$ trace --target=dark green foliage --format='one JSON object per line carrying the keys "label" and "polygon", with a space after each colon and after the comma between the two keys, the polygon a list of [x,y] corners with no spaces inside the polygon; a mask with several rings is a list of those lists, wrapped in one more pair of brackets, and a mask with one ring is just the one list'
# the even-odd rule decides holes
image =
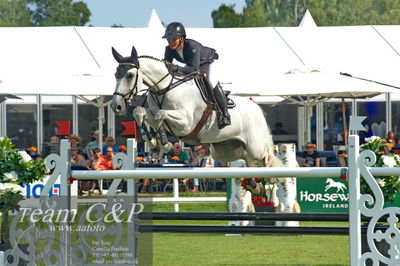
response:
{"label": "dark green foliage", "polygon": [[0,26],[84,26],[89,22],[91,13],[86,4],[82,1],[74,2],[71,0],[60,0],[56,1],[52,0],[0,0]]}
{"label": "dark green foliage", "polygon": [[240,26],[247,27],[272,26],[298,26],[307,9],[309,10],[315,21],[318,26],[337,26],[360,25],[395,25],[400,24],[400,16],[398,16],[400,9],[400,1],[388,0],[246,0],[246,5],[241,13],[237,14],[231,6],[221,5],[218,10],[212,11],[212,16],[214,23],[214,27],[236,27]]}
{"label": "dark green foliage", "polygon": [[215,28],[224,27],[234,28],[235,27],[241,27],[242,25],[242,17],[241,15],[236,13],[234,9],[234,5],[227,5],[223,4],[217,9],[219,10],[214,10],[211,15],[213,19],[213,23]]}

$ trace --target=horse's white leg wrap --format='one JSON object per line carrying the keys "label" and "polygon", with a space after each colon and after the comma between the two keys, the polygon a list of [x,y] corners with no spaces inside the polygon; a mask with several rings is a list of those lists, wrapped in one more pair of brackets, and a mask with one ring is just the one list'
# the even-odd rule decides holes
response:
{"label": "horse's white leg wrap", "polygon": [[143,122],[147,119],[148,115],[148,112],[146,108],[139,106],[133,110],[133,116],[135,120],[138,124],[140,126],[141,126]]}

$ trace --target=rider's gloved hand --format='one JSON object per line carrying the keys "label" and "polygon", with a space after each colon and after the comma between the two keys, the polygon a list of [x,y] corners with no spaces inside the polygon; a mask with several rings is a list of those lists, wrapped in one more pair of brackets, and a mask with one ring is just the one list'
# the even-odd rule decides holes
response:
{"label": "rider's gloved hand", "polygon": [[168,70],[170,73],[174,73],[178,71],[178,66],[174,64],[170,63],[171,64],[167,64],[166,66]]}

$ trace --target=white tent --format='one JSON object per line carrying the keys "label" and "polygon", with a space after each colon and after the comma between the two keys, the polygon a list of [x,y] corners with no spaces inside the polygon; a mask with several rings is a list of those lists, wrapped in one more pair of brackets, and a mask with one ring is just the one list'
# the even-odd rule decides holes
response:
{"label": "white tent", "polygon": [[[216,49],[220,57],[213,65],[212,80],[222,80],[224,89],[232,91],[240,95],[273,95],[270,93],[283,92],[282,84],[279,77],[290,69],[314,69],[334,73],[345,72],[357,77],[370,79],[400,87],[400,77],[397,72],[400,67],[400,26],[392,26],[316,27],[309,12],[303,19],[301,27],[220,28],[187,28],[187,36]],[[10,28],[0,28],[2,39],[0,46],[0,93],[25,94],[43,94],[76,95],[85,100],[84,96],[112,95],[115,86],[114,73],[117,64],[111,54],[112,45],[123,55],[129,55],[133,44],[140,55],[151,55],[162,59],[167,42],[161,38],[164,30],[158,15],[153,11],[147,28],[54,27]],[[295,94],[305,90],[303,81],[292,82],[293,86],[290,90]],[[312,87],[319,89],[320,85],[332,82],[322,79]],[[104,103],[100,97],[98,107],[103,109]],[[360,87],[369,87],[365,81]],[[101,113],[99,118],[104,119]]]}
{"label": "white tent", "polygon": [[[214,78],[231,85],[225,85],[227,89],[238,92],[274,90],[273,86],[268,88],[265,83],[293,68],[308,68],[337,73],[346,72],[358,77],[367,78],[400,87],[400,78],[397,74],[400,64],[400,57],[397,51],[400,51],[400,27],[396,26],[315,27],[306,26],[302,27],[236,28],[209,28],[205,29],[187,28],[187,36],[216,49],[220,57],[212,66]],[[22,28],[0,28],[2,39],[0,54],[2,61],[0,65],[0,78],[1,82],[0,93],[29,94],[105,95],[113,94],[115,85],[114,74],[116,63],[110,52],[112,45],[123,55],[129,55],[132,45],[136,47],[139,55],[151,55],[162,59],[166,42],[162,39],[163,27],[154,11],[149,23],[150,28],[108,28],[86,27],[44,27]]]}

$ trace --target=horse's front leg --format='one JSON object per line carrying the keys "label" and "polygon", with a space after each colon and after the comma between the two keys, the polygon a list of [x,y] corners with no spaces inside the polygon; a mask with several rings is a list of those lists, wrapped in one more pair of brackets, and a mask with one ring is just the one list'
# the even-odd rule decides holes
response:
{"label": "horse's front leg", "polygon": [[190,133],[190,130],[193,123],[193,118],[188,115],[187,111],[183,110],[157,110],[154,116],[154,125],[158,130],[162,125],[164,121],[172,132],[172,133],[178,136],[186,135]]}
{"label": "horse's front leg", "polygon": [[152,137],[152,136],[148,130],[146,125],[145,122],[147,122],[149,118],[154,120],[152,113],[149,109],[139,106],[135,108],[133,112],[133,116],[139,127],[140,132],[143,140],[148,143],[150,150],[157,150],[157,146],[158,146],[156,139]]}

